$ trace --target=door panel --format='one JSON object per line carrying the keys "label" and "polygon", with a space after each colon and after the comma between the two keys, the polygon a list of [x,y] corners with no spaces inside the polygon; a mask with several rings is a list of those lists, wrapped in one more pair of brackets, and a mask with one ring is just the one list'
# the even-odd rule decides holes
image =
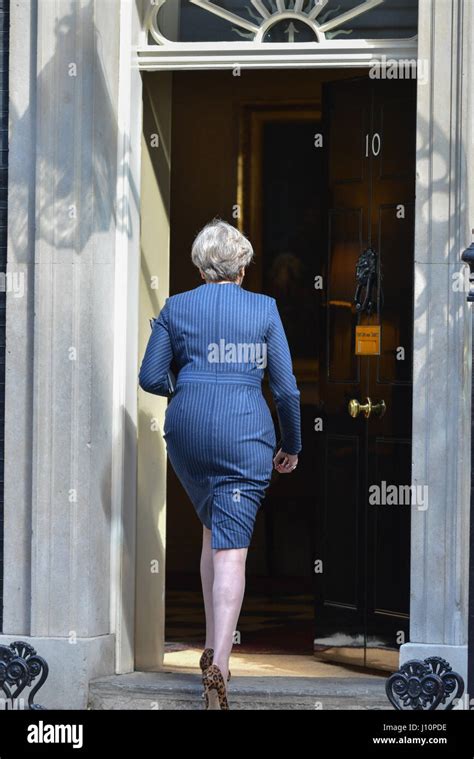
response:
{"label": "door panel", "polygon": [[[322,296],[320,328],[325,337],[321,377],[324,448],[324,485],[320,488],[317,509],[317,543],[324,569],[315,579],[315,653],[322,658],[340,659],[368,666],[394,666],[394,653],[408,632],[410,505],[369,504],[369,495],[377,485],[382,502],[386,494],[383,485],[411,485],[411,412],[415,134],[415,83],[403,81],[377,82],[365,79],[327,84],[324,94],[323,111],[327,181],[327,261],[324,275],[326,286]],[[377,295],[380,317],[359,315],[353,305],[356,266],[359,255],[370,245],[377,251]],[[376,322],[382,324],[381,356],[355,356],[355,325]],[[346,407],[351,397],[363,402],[368,398],[386,401],[385,416],[351,418]]]}
{"label": "door panel", "polygon": [[[353,567],[358,567],[358,526],[357,521],[358,499],[357,494],[360,462],[359,457],[358,441],[357,437],[330,435],[327,439],[327,481],[329,486],[325,514],[325,530],[328,537],[327,549],[332,558],[327,568],[327,603],[349,607],[355,611],[358,606],[359,594],[357,572],[352,572]],[[339,529],[341,524],[347,525],[347,529],[340,536]]]}
{"label": "door panel", "polygon": [[359,379],[359,363],[354,353],[354,339],[355,315],[350,307],[354,292],[353,283],[344,274],[345,267],[351,267],[354,272],[362,241],[363,217],[360,209],[335,209],[330,211],[329,224],[329,244],[333,253],[328,261],[327,286],[328,310],[327,341],[328,360],[327,371],[328,382],[350,382],[357,383]]}
{"label": "door panel", "polygon": [[385,401],[387,408],[385,417],[367,421],[368,447],[368,481],[382,490],[385,485],[399,485],[396,502],[368,506],[367,640],[366,645],[366,666],[379,664],[382,649],[396,649],[408,639],[410,542],[411,505],[403,500],[411,483],[412,366],[415,162],[416,111],[415,86],[413,81],[375,82],[373,90],[373,131],[381,134],[381,152],[372,158],[373,179],[371,201],[372,239],[379,254],[380,277],[378,281],[384,295],[381,310],[382,338],[381,356],[368,359],[369,386],[368,395]]}
{"label": "door panel", "polygon": [[324,571],[315,576],[316,617],[315,652],[322,658],[337,656],[360,665],[364,664],[365,640],[365,581],[364,558],[365,534],[364,511],[361,505],[365,484],[363,480],[366,445],[362,420],[350,418],[345,410],[351,397],[357,397],[365,377],[365,367],[354,353],[357,316],[352,306],[354,291],[353,275],[360,252],[366,246],[369,215],[370,174],[362,150],[364,139],[370,124],[370,95],[360,83],[343,82],[325,91],[323,106],[323,130],[326,149],[326,179],[327,257],[323,274],[324,284],[320,328],[325,337],[321,359],[320,390],[323,425],[324,467],[321,477],[324,487],[317,500],[316,543]]}
{"label": "door panel", "polygon": [[[384,338],[382,354],[377,363],[379,383],[411,382],[412,374],[412,332],[413,328],[412,287],[407,285],[407,278],[413,276],[413,257],[402,266],[400,256],[406,251],[411,252],[413,247],[414,209],[413,201],[408,201],[405,206],[405,219],[396,219],[398,205],[393,204],[380,208],[377,234],[378,246],[383,267],[382,285],[384,298],[383,313]],[[406,347],[404,360],[397,360],[396,351],[399,346]]]}

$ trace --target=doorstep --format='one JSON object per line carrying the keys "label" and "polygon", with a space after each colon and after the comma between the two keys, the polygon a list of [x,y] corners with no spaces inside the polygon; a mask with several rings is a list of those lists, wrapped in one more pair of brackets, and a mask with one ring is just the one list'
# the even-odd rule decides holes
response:
{"label": "doorstep", "polygon": [[[318,661],[312,655],[282,655],[242,653],[234,648],[230,661],[232,676],[228,691],[230,709],[264,710],[367,709],[393,709],[385,694],[385,684],[388,673],[371,674],[355,667]],[[104,676],[91,681],[89,688],[89,709],[186,710],[199,710],[204,708],[199,663],[202,648],[183,644],[166,644],[163,667],[159,671],[135,672],[129,674]]]}
{"label": "doorstep", "polygon": [[[268,677],[232,677],[229,689],[229,705],[231,709],[288,709],[292,710],[337,709],[392,709],[385,694],[384,681],[377,679],[354,678]],[[115,675],[99,678],[90,682],[88,708],[107,710],[113,709],[148,710],[158,709],[171,710],[192,710],[203,709],[202,688],[199,675],[187,675],[170,672],[133,672],[126,675]]]}
{"label": "doorstep", "polygon": [[[244,676],[232,675],[228,693],[230,709],[245,710],[368,710],[393,709],[385,694],[385,678],[375,677],[338,677]],[[154,672],[140,672],[102,677],[91,681],[89,687],[88,709],[95,710],[202,710],[204,706],[199,672],[193,673],[182,673],[171,671]]]}

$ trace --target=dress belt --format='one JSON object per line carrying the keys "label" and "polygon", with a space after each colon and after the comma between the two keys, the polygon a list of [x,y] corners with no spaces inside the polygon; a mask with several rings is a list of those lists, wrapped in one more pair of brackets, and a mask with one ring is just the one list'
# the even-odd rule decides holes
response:
{"label": "dress belt", "polygon": [[190,383],[201,382],[213,384],[243,384],[261,387],[262,381],[262,377],[245,372],[217,372],[202,370],[188,370],[182,369],[177,376],[176,387],[185,382]]}

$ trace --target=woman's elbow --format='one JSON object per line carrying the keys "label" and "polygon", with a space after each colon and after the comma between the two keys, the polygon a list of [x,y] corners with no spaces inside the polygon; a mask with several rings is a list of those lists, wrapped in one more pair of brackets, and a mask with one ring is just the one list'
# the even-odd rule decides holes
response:
{"label": "woman's elbow", "polygon": [[151,377],[144,373],[140,371],[138,378],[138,383],[140,388],[146,392],[152,393],[156,392],[156,381],[153,381]]}
{"label": "woman's elbow", "polygon": [[166,377],[160,378],[157,381],[156,377],[152,378],[140,372],[138,379],[138,383],[140,388],[146,392],[156,395],[165,396],[168,394],[168,387]]}
{"label": "woman's elbow", "polygon": [[300,402],[300,392],[296,384],[292,387],[278,388],[274,388],[272,392],[275,402],[280,402],[282,403],[296,401]]}

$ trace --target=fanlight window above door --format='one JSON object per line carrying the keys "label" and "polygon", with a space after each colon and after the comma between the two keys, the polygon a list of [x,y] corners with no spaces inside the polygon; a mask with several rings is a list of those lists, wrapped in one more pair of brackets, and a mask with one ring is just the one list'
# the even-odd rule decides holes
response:
{"label": "fanlight window above door", "polygon": [[151,44],[165,45],[175,42],[202,42],[305,43],[320,45],[332,40],[353,39],[359,40],[410,39],[417,35],[418,0],[150,0],[146,24]]}

